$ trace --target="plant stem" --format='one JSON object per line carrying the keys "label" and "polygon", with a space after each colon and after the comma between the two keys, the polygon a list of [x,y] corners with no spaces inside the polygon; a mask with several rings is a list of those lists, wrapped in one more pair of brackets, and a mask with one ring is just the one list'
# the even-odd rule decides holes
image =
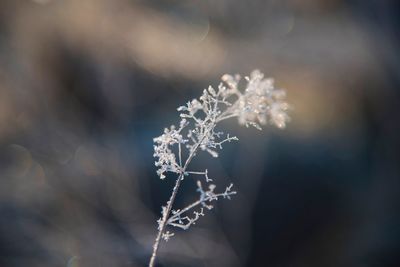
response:
{"label": "plant stem", "polygon": [[[154,267],[155,262],[157,255],[158,250],[162,236],[168,223],[168,219],[172,209],[173,204],[179,189],[181,183],[183,179],[189,164],[195,155],[200,145],[207,136],[209,132],[213,130],[217,123],[221,121],[231,117],[230,115],[225,117],[220,116],[223,114],[221,114],[212,120],[211,125],[204,130],[202,138],[197,142],[189,156],[186,161],[183,168],[178,176],[170,198],[164,211],[163,210],[163,215],[158,228],[159,230],[157,236],[153,245],[153,250],[151,258],[150,257],[149,267]],[[179,159],[181,162],[181,149],[179,145]],[[236,103],[233,104],[236,105]]]}
{"label": "plant stem", "polygon": [[[216,194],[212,196],[209,196],[204,199],[197,200],[197,201],[191,204],[185,208],[181,210],[172,216],[171,217],[167,222],[168,224],[173,222],[177,220],[177,218],[186,212],[199,205],[206,202],[211,200],[214,198],[228,196],[236,194],[236,192],[231,192],[227,193],[224,193]],[[178,225],[175,226],[179,227]]]}
{"label": "plant stem", "polygon": [[172,208],[172,205],[174,201],[181,183],[184,174],[184,170],[178,177],[174,186],[173,191],[169,200],[167,203],[167,207],[165,211],[163,212],[163,216],[159,226],[159,231],[156,238],[153,246],[153,250],[151,258],[149,263],[149,267],[153,267],[154,265],[162,235],[165,229],[167,220],[169,216],[170,212]]}
{"label": "plant stem", "polygon": [[167,225],[168,219],[169,216],[172,209],[173,203],[175,199],[187,168],[189,164],[195,155],[197,150],[202,142],[206,136],[206,134],[205,133],[199,142],[198,142],[194,148],[186,161],[184,166],[181,171],[175,183],[172,193],[168,202],[167,201],[167,206],[164,212],[163,211],[163,216],[159,225],[159,231],[153,245],[153,250],[151,258],[149,263],[149,267],[154,267],[155,262],[158,250],[162,236]]}

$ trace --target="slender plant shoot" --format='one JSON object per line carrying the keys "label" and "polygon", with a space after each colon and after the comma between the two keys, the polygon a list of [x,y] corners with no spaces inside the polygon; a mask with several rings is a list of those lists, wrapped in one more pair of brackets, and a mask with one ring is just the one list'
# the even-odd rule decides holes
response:
{"label": "slender plant shoot", "polygon": [[[222,75],[222,81],[216,90],[210,86],[204,90],[200,98],[189,101],[186,105],[178,107],[181,119],[179,125],[166,128],[161,136],[154,138],[154,154],[157,173],[161,179],[165,179],[168,173],[175,174],[176,180],[170,197],[165,206],[162,206],[161,215],[158,221],[158,233],[153,245],[153,250],[148,267],[154,267],[161,240],[167,241],[176,234],[170,229],[177,228],[185,230],[197,222],[200,217],[204,216],[206,211],[213,208],[213,202],[219,199],[229,199],[236,194],[231,183],[222,191],[218,192],[210,177],[207,169],[201,170],[190,170],[190,164],[198,152],[203,151],[207,152],[213,157],[218,157],[218,152],[226,142],[237,141],[237,137],[226,134],[216,129],[218,123],[227,119],[236,117],[240,125],[251,126],[261,130],[261,125],[272,124],[279,128],[284,128],[289,120],[287,113],[289,106],[285,100],[286,94],[284,90],[275,88],[273,79],[267,78],[260,71],[254,70],[249,77],[245,77],[246,83],[243,93],[239,88],[240,75]],[[197,180],[198,200],[181,209],[173,209],[174,202],[179,190],[182,181],[190,176],[197,177],[204,177],[203,181]]]}

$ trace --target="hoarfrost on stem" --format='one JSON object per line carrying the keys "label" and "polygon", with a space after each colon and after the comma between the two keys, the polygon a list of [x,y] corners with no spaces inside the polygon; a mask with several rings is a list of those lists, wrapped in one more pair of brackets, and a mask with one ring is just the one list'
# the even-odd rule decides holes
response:
{"label": "hoarfrost on stem", "polygon": [[[222,81],[215,90],[212,86],[206,88],[198,99],[194,99],[177,108],[181,119],[178,127],[173,125],[164,129],[164,133],[158,137],[154,138],[154,154],[157,173],[161,179],[165,179],[168,173],[175,173],[177,176],[171,196],[166,205],[162,207],[162,215],[158,222],[158,233],[153,247],[153,251],[149,266],[154,266],[158,248],[161,239],[167,241],[174,236],[174,232],[166,231],[167,226],[176,227],[186,230],[204,215],[205,210],[209,210],[213,208],[212,202],[222,198],[230,199],[236,192],[232,190],[232,183],[223,192],[217,193],[215,184],[208,184],[214,180],[209,178],[208,170],[200,171],[188,170],[189,164],[200,150],[208,152],[212,157],[218,157],[224,143],[238,140],[238,138],[217,130],[216,126],[220,122],[227,119],[236,117],[240,125],[251,126],[261,130],[261,126],[269,123],[279,128],[284,128],[290,119],[287,112],[290,107],[285,100],[286,94],[284,90],[275,88],[273,79],[267,78],[258,70],[254,70],[249,76],[245,78],[246,84],[243,90],[239,90],[240,75],[222,75]],[[204,176],[204,180],[208,185],[208,189],[204,189],[201,181],[197,181],[199,196],[198,200],[181,209],[171,209],[181,183],[187,176]]]}

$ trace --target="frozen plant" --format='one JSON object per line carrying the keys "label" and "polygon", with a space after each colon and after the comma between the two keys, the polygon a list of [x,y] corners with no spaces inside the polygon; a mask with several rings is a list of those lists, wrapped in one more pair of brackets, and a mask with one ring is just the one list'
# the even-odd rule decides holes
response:
{"label": "frozen plant", "polygon": [[[216,90],[210,86],[204,90],[200,98],[189,101],[186,105],[178,107],[181,120],[178,127],[173,125],[169,128],[165,128],[161,136],[154,138],[154,154],[157,173],[161,179],[165,179],[168,173],[175,173],[176,181],[170,198],[162,209],[161,216],[158,222],[158,233],[153,246],[153,251],[148,267],[153,267],[161,240],[167,241],[174,236],[174,233],[166,229],[175,227],[185,230],[197,222],[200,217],[204,216],[206,211],[213,208],[212,202],[222,198],[229,199],[237,192],[232,189],[232,183],[221,192],[216,191],[216,186],[210,182],[214,181],[209,177],[207,168],[201,171],[189,169],[189,165],[199,151],[206,151],[213,157],[218,157],[218,150],[222,149],[222,145],[226,142],[237,141],[237,137],[226,134],[215,129],[219,122],[231,118],[237,117],[239,124],[254,127],[261,130],[261,126],[269,123],[279,128],[284,128],[289,120],[287,113],[289,106],[285,99],[286,95],[284,90],[275,88],[273,79],[267,78],[258,70],[254,70],[249,77],[245,77],[246,83],[243,93],[239,88],[240,75],[222,75],[222,81]],[[202,181],[197,181],[199,199],[182,209],[173,209],[173,205],[182,181],[189,176],[197,176],[204,177],[204,181],[208,186],[203,187]]]}

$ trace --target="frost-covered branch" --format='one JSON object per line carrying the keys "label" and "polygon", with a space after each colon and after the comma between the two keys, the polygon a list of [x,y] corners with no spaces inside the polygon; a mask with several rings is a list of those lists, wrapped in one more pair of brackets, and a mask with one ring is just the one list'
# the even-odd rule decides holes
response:
{"label": "frost-covered branch", "polygon": [[210,182],[214,181],[210,178],[209,178],[208,174],[208,170],[206,168],[204,172],[202,172],[188,171],[184,174],[187,175],[191,175],[189,174],[198,175],[204,175],[204,177],[207,183]]}
{"label": "frost-covered branch", "polygon": [[171,210],[181,183],[186,177],[196,175],[204,175],[206,183],[211,182],[207,169],[203,172],[189,171],[187,169],[192,160],[199,151],[206,151],[213,157],[219,157],[218,151],[222,149],[225,143],[238,140],[238,138],[217,130],[218,123],[229,118],[237,117],[240,125],[253,126],[260,130],[262,125],[269,123],[283,129],[289,120],[287,113],[289,106],[285,100],[285,91],[274,87],[273,79],[267,78],[256,69],[245,79],[247,83],[243,91],[239,89],[240,75],[223,75],[222,81],[216,89],[210,86],[204,90],[200,98],[189,101],[186,105],[178,107],[181,120],[178,127],[173,125],[164,129],[164,133],[158,137],[154,138],[154,155],[158,176],[164,180],[170,172],[176,175],[175,185],[170,198],[162,209],[161,217],[158,221],[158,233],[153,246],[153,251],[149,266],[153,267],[161,239],[168,240],[175,234],[166,230],[167,225],[174,226],[186,230],[198,220],[204,213],[204,209],[212,209],[211,202],[223,198],[230,199],[230,196],[236,194],[232,189],[232,184],[221,193],[214,193],[215,185],[209,184],[208,189],[204,190],[200,181],[197,182],[198,188],[197,190],[200,194],[199,200],[180,210]]}
{"label": "frost-covered branch", "polygon": [[[223,198],[230,199],[231,195],[238,193],[236,191],[232,191],[233,184],[230,184],[230,186],[226,187],[225,191],[221,193],[214,193],[215,185],[210,183],[208,190],[204,190],[200,181],[198,181],[197,184],[198,188],[197,190],[200,194],[199,199],[181,210],[172,210],[172,216],[168,219],[167,224],[173,226],[186,230],[200,218],[200,216],[204,216],[204,208],[210,210],[214,207],[210,203],[217,200],[222,197]],[[202,206],[199,210],[193,211],[193,217],[190,217],[190,215],[183,216],[198,206]]]}

